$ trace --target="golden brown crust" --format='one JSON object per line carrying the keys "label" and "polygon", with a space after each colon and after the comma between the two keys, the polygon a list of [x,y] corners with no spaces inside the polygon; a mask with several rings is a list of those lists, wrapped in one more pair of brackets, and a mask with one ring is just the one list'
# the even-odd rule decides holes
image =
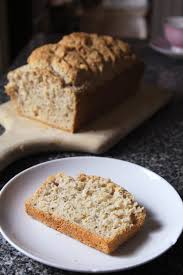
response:
{"label": "golden brown crust", "polygon": [[63,218],[58,218],[50,214],[37,209],[28,201],[26,201],[25,206],[26,211],[29,215],[45,224],[54,229],[58,231],[76,239],[89,246],[99,250],[107,254],[111,253],[115,250],[123,243],[129,239],[137,233],[140,229],[144,223],[145,217],[145,212],[142,212],[137,219],[137,221],[131,229],[123,232],[112,239],[104,239],[93,233],[87,230],[76,224],[72,223],[68,221]]}
{"label": "golden brown crust", "polygon": [[39,65],[45,65],[49,64],[50,60],[51,60],[52,56],[54,53],[56,46],[55,44],[47,44],[35,49],[30,56],[27,61],[29,62],[27,63],[35,63],[39,62]]}
{"label": "golden brown crust", "polygon": [[70,84],[77,86],[87,86],[101,84],[107,79],[112,79],[115,74],[121,72],[138,61],[135,56],[131,51],[127,43],[120,41],[122,40],[115,39],[109,36],[100,36],[96,34],[78,33],[73,33],[66,36],[56,44],[48,44],[34,50],[27,60],[29,64],[45,66],[50,66],[54,72],[60,75],[65,81],[67,85]]}
{"label": "golden brown crust", "polygon": [[92,233],[86,230],[75,224],[69,222],[64,219],[54,217],[54,216],[39,210],[34,207],[28,202],[26,202],[25,205],[26,211],[29,215],[38,220],[42,222],[52,228],[58,231],[76,239],[87,245],[95,248],[106,253],[110,253],[109,248],[108,250],[108,245],[103,239]]}

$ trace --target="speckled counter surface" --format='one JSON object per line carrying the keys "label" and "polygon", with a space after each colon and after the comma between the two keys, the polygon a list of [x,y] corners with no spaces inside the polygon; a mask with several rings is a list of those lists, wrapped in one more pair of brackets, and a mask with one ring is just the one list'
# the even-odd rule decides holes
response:
{"label": "speckled counter surface", "polygon": [[[159,54],[150,49],[145,42],[136,41],[132,41],[134,47],[146,64],[145,81],[149,83],[153,83],[172,90],[175,94],[174,100],[165,108],[129,135],[109,151],[102,155],[103,156],[126,160],[136,163],[152,170],[163,177],[172,184],[183,198],[183,60],[174,60]],[[59,274],[74,273],[51,268],[36,262],[23,255],[10,246],[0,235],[0,275],[23,274],[52,274],[56,275]],[[174,246],[166,253],[153,261],[142,266],[122,273],[125,275],[147,275],[156,274],[183,275],[183,234]],[[27,157],[17,161],[12,164],[3,171],[0,176],[0,189],[13,176],[24,169],[41,162],[58,158],[62,158],[70,156],[77,156],[86,154],[67,152],[54,152],[52,153],[43,153]],[[17,59],[13,65],[15,67],[24,64],[27,56],[33,48],[50,40],[42,35],[33,39]],[[2,77],[0,83],[0,102],[4,102],[8,99],[3,93],[3,86],[6,78]]]}

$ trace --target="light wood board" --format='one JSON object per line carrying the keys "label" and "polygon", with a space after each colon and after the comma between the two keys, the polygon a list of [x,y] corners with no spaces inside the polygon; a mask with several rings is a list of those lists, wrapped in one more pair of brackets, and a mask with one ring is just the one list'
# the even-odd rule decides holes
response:
{"label": "light wood board", "polygon": [[4,126],[5,130],[4,134],[0,136],[0,168],[1,170],[13,161],[23,156],[37,152],[58,150],[63,151],[78,151],[99,154],[104,152],[110,148],[131,131],[154,114],[158,110],[169,102],[172,96],[170,92],[162,90],[156,87],[142,86],[138,93],[133,97],[129,99],[109,113],[102,116],[79,132],[74,134],[61,131],[61,130],[49,127],[41,123],[17,115],[11,102],[8,102],[0,105],[0,123]]}

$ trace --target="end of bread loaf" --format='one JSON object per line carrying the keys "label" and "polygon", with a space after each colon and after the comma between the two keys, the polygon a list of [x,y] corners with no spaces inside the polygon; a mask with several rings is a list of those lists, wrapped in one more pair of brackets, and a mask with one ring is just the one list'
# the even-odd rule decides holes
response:
{"label": "end of bread loaf", "polygon": [[105,253],[112,253],[117,247],[137,233],[144,224],[146,214],[144,208],[138,204],[130,193],[110,180],[100,177],[81,174],[75,179],[62,173],[57,174],[57,175],[49,177],[25,204],[26,211],[29,215],[62,233],[66,234],[84,243]]}
{"label": "end of bread loaf", "polygon": [[64,82],[57,75],[53,74],[51,69],[48,67],[40,67],[32,65],[25,65],[21,67],[8,74],[8,78],[9,82],[5,88],[7,93],[12,99],[15,103],[18,113],[26,117],[35,119],[50,125],[51,126],[72,132],[74,128],[75,110],[76,105],[75,101],[76,101],[74,93],[70,91],[70,89],[64,86]]}

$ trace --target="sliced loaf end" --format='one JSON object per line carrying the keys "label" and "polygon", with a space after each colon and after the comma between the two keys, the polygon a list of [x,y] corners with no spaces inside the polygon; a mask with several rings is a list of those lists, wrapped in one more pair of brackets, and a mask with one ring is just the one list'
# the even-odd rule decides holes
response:
{"label": "sliced loaf end", "polygon": [[5,91],[11,98],[15,104],[17,110],[20,115],[43,122],[53,127],[72,132],[74,131],[75,115],[76,109],[75,111],[76,103],[75,94],[68,88],[64,87],[62,79],[58,76],[48,67],[40,67],[36,65],[31,65],[27,64],[9,73],[8,76],[9,83],[5,87]]}

